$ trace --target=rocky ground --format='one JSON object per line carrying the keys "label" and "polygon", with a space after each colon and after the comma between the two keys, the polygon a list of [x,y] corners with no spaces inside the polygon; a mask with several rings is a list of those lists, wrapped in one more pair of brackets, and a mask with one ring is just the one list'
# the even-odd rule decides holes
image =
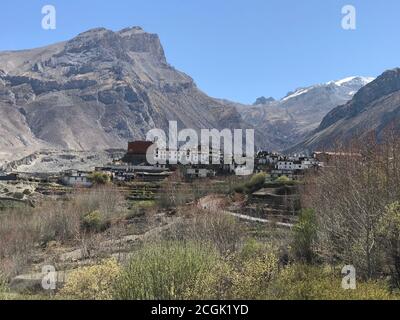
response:
{"label": "rocky ground", "polygon": [[110,164],[114,160],[120,159],[124,155],[124,150],[106,151],[83,151],[61,150],[42,150],[34,153],[18,160],[12,161],[7,163],[3,163],[3,168],[7,171],[31,173],[57,173],[65,170],[72,169],[87,171],[92,171],[95,167]]}

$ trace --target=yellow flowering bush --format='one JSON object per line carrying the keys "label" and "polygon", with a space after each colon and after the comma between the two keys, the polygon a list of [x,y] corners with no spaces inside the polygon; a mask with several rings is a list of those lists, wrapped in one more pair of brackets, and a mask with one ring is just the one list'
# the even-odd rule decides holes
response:
{"label": "yellow flowering bush", "polygon": [[357,286],[355,290],[344,290],[341,285],[342,280],[339,269],[335,273],[331,267],[313,266],[302,264],[293,264],[281,271],[276,280],[271,287],[270,299],[293,300],[383,300],[398,299],[398,296],[389,292],[385,281],[372,281],[364,282],[358,281]]}
{"label": "yellow flowering bush", "polygon": [[244,261],[243,264],[235,274],[233,278],[233,297],[240,299],[265,299],[268,293],[268,289],[271,283],[277,275],[279,271],[279,260],[277,254],[272,250],[263,254],[258,257],[249,259],[248,261]]}
{"label": "yellow flowering bush", "polygon": [[235,271],[229,262],[219,259],[212,267],[208,272],[203,272],[202,276],[197,278],[191,286],[187,287],[184,293],[183,298],[189,300],[215,300],[232,299],[232,280]]}
{"label": "yellow flowering bush", "polygon": [[79,268],[67,276],[67,280],[64,286],[59,293],[60,296],[73,299],[102,300],[109,300],[113,298],[113,291],[114,285],[121,273],[121,268],[115,259],[108,259],[97,265]]}

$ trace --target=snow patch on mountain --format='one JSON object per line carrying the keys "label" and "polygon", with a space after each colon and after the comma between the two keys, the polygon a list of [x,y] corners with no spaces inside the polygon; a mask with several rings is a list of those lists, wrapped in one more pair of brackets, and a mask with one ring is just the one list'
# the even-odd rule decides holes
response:
{"label": "snow patch on mountain", "polygon": [[348,77],[343,79],[331,82],[328,82],[328,84],[332,84],[332,83],[338,86],[349,85],[351,85],[355,83],[360,83],[364,85],[366,85],[376,79],[372,77],[371,77],[351,76],[353,77]]}
{"label": "snow patch on mountain", "polygon": [[310,92],[308,91],[314,87],[308,87],[310,88],[299,89],[283,98],[281,101],[286,101],[295,97],[299,96],[308,92]]}
{"label": "snow patch on mountain", "polygon": [[[307,93],[313,89],[328,86],[334,85],[340,87],[350,87],[354,86],[361,87],[366,85],[376,79],[372,77],[351,76],[353,77],[348,77],[340,80],[332,81],[315,85],[309,87],[296,89],[294,92],[287,93],[289,94],[280,100],[284,102],[299,96]],[[357,91],[353,90],[348,95],[354,95]]]}

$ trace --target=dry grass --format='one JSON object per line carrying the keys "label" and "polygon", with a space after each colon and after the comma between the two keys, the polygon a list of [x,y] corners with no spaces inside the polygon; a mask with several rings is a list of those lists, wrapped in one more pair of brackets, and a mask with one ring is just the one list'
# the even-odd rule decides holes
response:
{"label": "dry grass", "polygon": [[82,220],[85,215],[97,210],[101,215],[101,220],[108,221],[118,220],[123,214],[123,197],[114,189],[110,187],[102,187],[100,188],[85,190],[78,190],[71,195],[70,198],[64,201],[49,200],[45,201],[35,208],[26,207],[18,209],[3,211],[0,217],[0,272],[12,276],[21,272],[31,259],[34,252],[46,247],[49,242],[54,241],[64,244],[76,244],[89,243],[92,235],[82,227]]}
{"label": "dry grass", "polygon": [[179,214],[185,217],[170,230],[169,237],[175,240],[192,241],[214,245],[223,255],[236,251],[243,241],[245,235],[245,231],[242,224],[239,223],[235,218],[222,213],[217,213],[203,210],[194,206],[186,207],[180,209]]}

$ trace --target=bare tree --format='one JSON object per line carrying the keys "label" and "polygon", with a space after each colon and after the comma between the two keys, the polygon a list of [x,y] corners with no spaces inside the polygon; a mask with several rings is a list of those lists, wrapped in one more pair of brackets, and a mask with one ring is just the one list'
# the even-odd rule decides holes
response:
{"label": "bare tree", "polygon": [[384,255],[382,236],[379,231],[380,223],[388,205],[399,199],[400,191],[400,159],[398,155],[400,148],[400,141],[389,127],[378,142],[374,133],[354,140],[346,146],[337,146],[322,170],[316,175],[308,178],[307,184],[303,196],[304,205],[315,209],[317,217],[318,231],[318,254],[333,264],[342,263],[355,265],[359,274],[365,278],[373,278],[385,273],[386,261]]}

